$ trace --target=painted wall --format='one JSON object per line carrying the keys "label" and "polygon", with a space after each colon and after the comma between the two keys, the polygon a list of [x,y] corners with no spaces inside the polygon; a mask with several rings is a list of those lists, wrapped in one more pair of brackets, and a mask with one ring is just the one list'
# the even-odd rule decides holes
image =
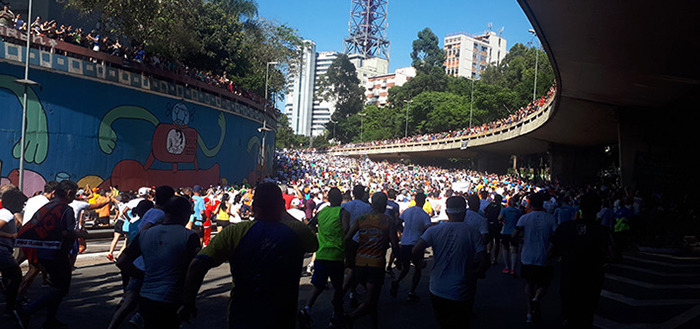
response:
{"label": "painted wall", "polygon": [[[29,78],[41,84],[37,87],[32,87],[28,94],[28,110],[24,192],[29,194],[42,189],[45,181],[69,179],[78,182],[81,187],[88,183],[91,187],[117,185],[122,190],[158,185],[188,186],[244,183],[257,180],[256,176],[263,167],[270,169],[272,164],[260,157],[262,134],[256,130],[262,125],[254,120],[195,101],[84,77],[43,68],[32,67]],[[0,60],[0,175],[0,186],[10,182],[18,185],[23,87],[13,82],[24,75],[23,63]],[[266,159],[271,159],[274,151],[274,133],[268,133],[266,140]]]}

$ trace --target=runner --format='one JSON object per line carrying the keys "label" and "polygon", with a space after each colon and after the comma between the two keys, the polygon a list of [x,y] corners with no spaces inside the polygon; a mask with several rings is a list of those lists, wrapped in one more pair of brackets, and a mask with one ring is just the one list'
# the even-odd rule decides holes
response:
{"label": "runner", "polygon": [[[119,260],[117,264],[122,270],[131,276],[144,280],[140,291],[139,310],[144,319],[145,328],[179,328],[181,323],[177,311],[183,301],[184,279],[189,263],[202,246],[196,233],[183,227],[188,221],[190,213],[190,204],[188,200],[181,197],[173,196],[167,200],[163,206],[165,214],[161,225],[156,225],[141,232],[133,241]],[[145,266],[145,272],[140,271],[133,262],[142,255]]]}
{"label": "runner", "polygon": [[[352,241],[346,241],[345,245],[346,273],[344,284],[345,291],[350,290],[349,297],[351,306],[355,307],[358,303],[356,288],[358,284],[354,277],[355,258],[359,242],[359,234],[354,234]],[[352,227],[357,219],[362,216],[368,214],[372,211],[372,207],[367,202],[363,201],[365,197],[365,186],[361,185],[356,185],[353,189],[352,194],[354,198],[352,201],[346,202],[341,204],[341,207],[350,213],[350,226]]]}
{"label": "runner", "polygon": [[[489,266],[488,257],[479,232],[471,226],[463,224],[466,211],[466,202],[462,196],[454,196],[447,199],[445,210],[448,216],[448,221],[436,226],[428,228],[418,241],[412,251],[414,256],[422,256],[427,247],[432,246],[434,258],[430,274],[430,291],[434,314],[441,328],[469,328],[471,315],[475,296],[475,287],[471,283],[479,277],[483,277]],[[472,271],[477,263],[479,267]]]}
{"label": "runner", "polygon": [[502,228],[500,234],[500,239],[503,246],[503,261],[505,265],[503,272],[505,274],[516,275],[516,268],[518,256],[518,243],[511,236],[520,217],[521,213],[517,206],[519,200],[515,197],[511,197],[508,201],[508,207],[502,209],[498,218],[502,225]]}
{"label": "runner", "polygon": [[332,301],[333,309],[329,327],[336,328],[340,326],[343,319],[343,287],[344,263],[344,238],[349,228],[350,214],[340,206],[342,201],[342,195],[339,189],[333,187],[328,193],[329,206],[325,207],[312,219],[312,223],[318,222],[318,238],[319,248],[316,254],[313,276],[311,282],[315,288],[305,307],[299,311],[298,317],[302,328],[311,328],[312,322],[310,312],[316,300],[324,290],[329,278],[333,287],[334,293]]}
{"label": "runner", "polygon": [[354,270],[357,282],[363,285],[367,294],[364,301],[353,311],[348,316],[348,327],[352,329],[354,321],[369,313],[373,328],[378,328],[378,320],[377,305],[382,286],[384,282],[386,251],[390,245],[395,253],[399,253],[397,232],[393,220],[384,214],[388,198],[383,192],[377,192],[372,197],[371,213],[357,218],[344,238],[347,244],[355,235],[359,235],[359,240]]}
{"label": "runner", "polygon": [[318,247],[318,241],[309,227],[287,215],[284,209],[284,201],[280,189],[274,183],[261,183],[256,189],[253,203],[254,221],[246,221],[228,226],[211,241],[210,245],[203,249],[190,264],[185,283],[184,303],[178,312],[180,318],[186,322],[197,315],[195,300],[205,275],[212,268],[229,261],[231,266],[233,285],[229,303],[229,328],[293,328],[295,324],[300,274],[305,252],[314,252]]}
{"label": "runner", "polygon": [[500,194],[496,194],[492,202],[489,203],[484,210],[484,217],[486,218],[488,227],[488,234],[486,247],[491,259],[491,264],[496,264],[500,248],[500,232],[502,228],[498,218],[503,208],[502,203],[503,198]]}
{"label": "runner", "polygon": [[522,267],[522,275],[527,281],[525,289],[528,296],[527,307],[527,323],[532,323],[538,320],[541,316],[539,304],[543,297],[545,296],[553,275],[552,268],[547,258],[547,252],[550,245],[550,239],[556,228],[556,219],[543,208],[544,198],[543,193],[535,193],[530,195],[528,203],[532,211],[520,218],[512,235],[513,238],[518,239],[522,238],[522,253],[521,257]]}
{"label": "runner", "polygon": [[[11,314],[17,316],[16,309],[17,296],[22,278],[22,272],[18,263],[13,256],[13,250],[17,236],[17,232],[18,222],[21,222],[21,217],[22,209],[27,198],[18,188],[14,187],[5,190],[1,190],[2,208],[0,208],[0,272],[2,275],[6,307],[5,314]],[[16,319],[21,325],[21,319]]]}
{"label": "runner", "polygon": [[423,255],[412,255],[413,248],[427,228],[432,224],[430,217],[423,209],[426,198],[425,193],[416,193],[414,197],[415,205],[408,208],[399,216],[403,220],[404,226],[401,242],[400,251],[400,261],[402,264],[402,269],[397,279],[391,283],[390,293],[391,297],[396,298],[401,280],[406,277],[410,269],[411,262],[415,268],[413,274],[411,288],[408,294],[408,301],[416,301],[420,298],[414,293],[420,281],[422,270],[425,264],[423,260]]}

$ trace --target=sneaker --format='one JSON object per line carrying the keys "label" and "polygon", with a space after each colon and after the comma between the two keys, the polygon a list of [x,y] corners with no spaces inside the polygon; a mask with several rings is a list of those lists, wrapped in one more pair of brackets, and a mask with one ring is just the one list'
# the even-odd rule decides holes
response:
{"label": "sneaker", "polygon": [[142,329],[145,327],[144,319],[143,318],[140,314],[141,313],[137,313],[130,319],[129,324],[137,328]]}
{"label": "sneaker", "polygon": [[68,328],[68,325],[59,321],[55,319],[53,320],[44,322],[43,326],[41,327],[44,329],[61,329]]}
{"label": "sneaker", "polygon": [[305,329],[310,329],[312,325],[312,320],[310,315],[309,308],[305,307],[298,311],[297,317],[300,325],[300,328]]}
{"label": "sneaker", "polygon": [[505,274],[510,274],[511,271],[507,268],[506,268],[504,269],[503,269],[502,273]]}
{"label": "sneaker", "polygon": [[517,277],[515,270],[511,270],[510,273],[512,276]]}
{"label": "sneaker", "polygon": [[390,291],[390,295],[392,298],[396,298],[398,293],[399,285],[400,284],[396,281],[392,281],[391,284]]}
{"label": "sneaker", "polygon": [[534,323],[534,321],[533,314],[528,313],[526,317],[526,323],[530,324]]}
{"label": "sneaker", "polygon": [[420,299],[415,293],[409,292],[407,298],[408,301],[419,301]]}
{"label": "sneaker", "polygon": [[114,256],[110,253],[109,252],[106,256],[108,260],[114,262],[115,260]]}

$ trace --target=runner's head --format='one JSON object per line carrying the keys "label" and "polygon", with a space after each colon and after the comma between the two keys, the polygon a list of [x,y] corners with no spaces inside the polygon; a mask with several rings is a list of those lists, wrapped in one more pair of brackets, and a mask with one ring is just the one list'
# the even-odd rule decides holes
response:
{"label": "runner's head", "polygon": [[528,199],[528,203],[531,208],[538,210],[543,209],[544,199],[544,198],[543,194],[539,193],[531,193]]}
{"label": "runner's head", "polygon": [[361,200],[364,198],[365,192],[365,187],[362,185],[356,185],[353,189],[353,197],[357,200]]}
{"label": "runner's head", "polygon": [[22,212],[24,205],[27,200],[27,198],[18,188],[14,187],[3,191],[2,196],[2,207],[5,208],[14,214],[15,213]]}
{"label": "runner's head", "polygon": [[472,194],[468,196],[468,199],[469,209],[473,211],[477,211],[478,212],[480,205],[480,199],[478,195],[476,194]]}
{"label": "runner's head", "polygon": [[[165,213],[165,222],[170,223],[176,223],[181,225],[185,225],[189,218],[191,211],[191,205],[189,201],[185,198],[177,196],[172,196],[163,202],[163,210]],[[139,205],[142,203],[148,201],[141,201]]]}
{"label": "runner's head", "polygon": [[420,192],[415,194],[415,198],[416,206],[421,207],[425,204],[426,199],[426,195],[424,193]]}
{"label": "runner's head", "polygon": [[386,209],[387,203],[387,196],[385,193],[381,192],[377,192],[373,194],[372,199],[372,203],[371,205],[373,210],[380,213],[384,213]]}
{"label": "runner's head", "polygon": [[71,202],[74,198],[78,188],[77,184],[75,182],[68,180],[60,181],[54,192],[54,197],[64,198]]}
{"label": "runner's head", "polygon": [[466,201],[463,197],[459,196],[451,196],[446,201],[446,208],[445,213],[447,214],[449,221],[463,222],[466,211]]}
{"label": "runner's head", "polygon": [[169,186],[165,185],[161,186],[160,186],[155,189],[155,202],[156,206],[161,206],[169,199],[173,196],[174,196],[175,192],[173,188]]}
{"label": "runner's head", "polygon": [[281,191],[277,185],[273,183],[262,183],[256,187],[252,206],[254,215],[256,220],[279,220],[282,212],[285,208],[285,203]]}
{"label": "runner's head", "polygon": [[328,192],[328,200],[331,206],[336,207],[336,206],[340,206],[342,202],[342,194],[338,188],[334,187]]}

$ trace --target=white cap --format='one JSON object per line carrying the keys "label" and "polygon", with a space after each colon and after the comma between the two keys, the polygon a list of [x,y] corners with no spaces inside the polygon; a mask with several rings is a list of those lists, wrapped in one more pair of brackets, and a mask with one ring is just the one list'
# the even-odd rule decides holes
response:
{"label": "white cap", "polygon": [[141,187],[143,188],[139,188],[138,193],[139,196],[144,196],[150,193],[150,188],[146,187]]}
{"label": "white cap", "polygon": [[295,198],[291,200],[291,206],[299,206],[301,205],[301,201],[299,199]]}

